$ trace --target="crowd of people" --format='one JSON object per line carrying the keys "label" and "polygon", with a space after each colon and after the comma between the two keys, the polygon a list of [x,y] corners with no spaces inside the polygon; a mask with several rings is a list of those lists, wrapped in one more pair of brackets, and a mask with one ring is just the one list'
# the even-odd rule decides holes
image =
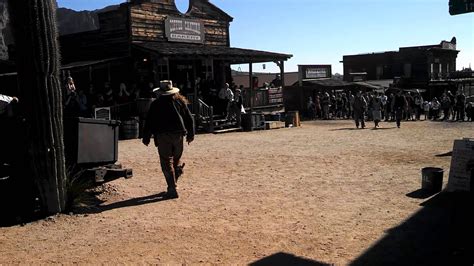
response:
{"label": "crowd of people", "polygon": [[399,128],[402,120],[410,121],[423,120],[468,121],[474,121],[474,103],[467,101],[466,97],[461,89],[455,95],[449,91],[444,92],[440,98],[434,97],[430,100],[424,99],[420,91],[410,92],[399,91],[387,94],[374,92],[363,93],[359,91],[354,94],[342,92],[338,93],[320,92],[314,97],[309,97],[306,108],[308,119],[354,119],[357,127],[365,128],[365,121],[374,121],[374,127],[377,128],[380,121],[396,121]]}
{"label": "crowd of people", "polygon": [[65,116],[70,116],[93,117],[94,108],[116,106],[133,102],[139,98],[155,98],[153,91],[155,87],[153,83],[148,83],[147,85],[137,86],[136,84],[132,84],[130,90],[125,83],[119,83],[118,88],[114,89],[109,82],[105,82],[101,88],[97,89],[91,84],[85,89],[76,85],[72,77],[67,77],[65,84],[65,88],[63,92],[63,101],[65,113]]}

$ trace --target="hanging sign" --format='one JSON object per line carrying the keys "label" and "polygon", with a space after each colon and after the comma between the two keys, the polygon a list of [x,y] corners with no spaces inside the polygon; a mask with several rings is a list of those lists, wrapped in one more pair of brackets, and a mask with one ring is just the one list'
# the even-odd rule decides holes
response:
{"label": "hanging sign", "polygon": [[269,88],[268,91],[268,98],[269,104],[279,104],[283,103],[283,91],[282,87],[278,87],[276,88]]}
{"label": "hanging sign", "polygon": [[165,21],[165,30],[166,36],[170,42],[175,42],[198,43],[204,43],[204,25],[202,21],[197,20],[187,19],[172,17],[168,17]]}

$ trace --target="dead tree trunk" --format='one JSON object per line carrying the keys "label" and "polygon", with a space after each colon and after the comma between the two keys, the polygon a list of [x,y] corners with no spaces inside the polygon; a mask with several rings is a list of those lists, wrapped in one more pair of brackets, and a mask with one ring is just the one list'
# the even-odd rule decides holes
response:
{"label": "dead tree trunk", "polygon": [[42,204],[46,212],[50,214],[61,212],[65,209],[66,187],[66,177],[63,136],[62,101],[61,86],[59,80],[59,48],[57,38],[57,30],[55,12],[55,0],[9,0],[9,9],[14,31],[21,108],[26,121],[28,138],[27,138],[29,167],[39,191]]}

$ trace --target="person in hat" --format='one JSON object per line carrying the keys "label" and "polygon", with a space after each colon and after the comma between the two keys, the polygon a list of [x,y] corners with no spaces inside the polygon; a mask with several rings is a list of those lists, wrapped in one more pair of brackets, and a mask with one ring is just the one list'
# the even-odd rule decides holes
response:
{"label": "person in hat", "polygon": [[358,91],[353,101],[352,105],[353,111],[353,115],[356,126],[356,128],[359,128],[359,122],[361,127],[363,130],[365,127],[365,113],[367,109],[367,102],[363,96],[362,97],[361,91]]}
{"label": "person in hat", "polygon": [[185,166],[180,161],[183,151],[183,144],[185,135],[188,146],[194,139],[194,121],[190,111],[187,106],[188,100],[179,93],[179,89],[174,87],[172,81],[166,80],[160,82],[160,87],[153,90],[157,95],[157,98],[151,105],[146,117],[142,141],[144,145],[148,146],[153,135],[155,145],[158,149],[162,171],[165,177],[167,184],[167,198],[178,198],[177,187],[176,183],[178,178],[182,173],[182,168]]}
{"label": "person in hat", "polygon": [[402,93],[402,90],[399,90],[393,99],[392,104],[392,110],[394,111],[395,115],[396,122],[397,128],[400,128],[404,110],[406,110],[407,104],[407,102],[405,97]]}

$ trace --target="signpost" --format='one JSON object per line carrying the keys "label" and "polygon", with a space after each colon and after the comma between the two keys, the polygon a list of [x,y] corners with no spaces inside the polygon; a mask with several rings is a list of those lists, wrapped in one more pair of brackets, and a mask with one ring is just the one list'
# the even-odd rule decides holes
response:
{"label": "signpost", "polygon": [[450,170],[447,191],[470,191],[471,173],[471,168],[474,161],[474,140],[470,139],[465,139],[461,140],[455,140],[453,150]]}
{"label": "signpost", "polygon": [[467,13],[474,12],[474,0],[450,0],[449,3],[449,11],[450,15],[455,15]]}

